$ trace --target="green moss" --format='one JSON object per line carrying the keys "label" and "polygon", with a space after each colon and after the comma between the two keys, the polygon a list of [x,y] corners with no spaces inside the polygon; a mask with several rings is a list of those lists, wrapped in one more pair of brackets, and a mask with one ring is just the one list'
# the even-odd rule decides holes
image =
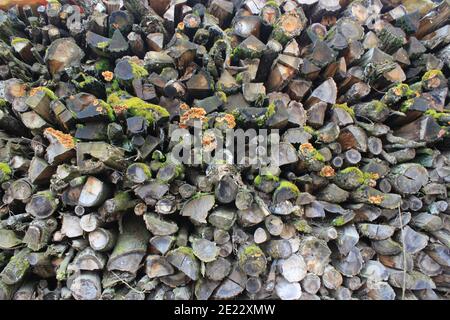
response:
{"label": "green moss", "polygon": [[444,76],[441,70],[433,69],[434,70],[430,70],[425,73],[422,78],[422,81],[426,81],[437,76],[444,77]]}
{"label": "green moss", "polygon": [[412,91],[414,92],[414,96],[415,96],[420,93],[422,92],[422,82],[419,81],[419,82],[414,83],[409,86]]}
{"label": "green moss", "polygon": [[1,162],[0,163],[0,171],[1,171],[5,174],[9,175],[13,172],[12,171],[10,167],[7,163]]}
{"label": "green moss", "polygon": [[269,118],[273,116],[276,112],[276,109],[275,104],[271,103],[267,108],[266,111],[264,115],[260,116],[256,119],[256,124],[260,127],[264,126]]}
{"label": "green moss", "polygon": [[237,74],[235,80],[236,78],[236,82],[241,83],[242,83],[243,77],[243,73],[241,72]]}
{"label": "green moss", "polygon": [[266,2],[265,6],[271,6],[277,8],[279,8],[279,6],[277,2],[272,0],[270,0]]}
{"label": "green moss", "polygon": [[1,99],[0,97],[0,107],[5,107],[7,105],[7,101],[5,99]]}
{"label": "green moss", "polygon": [[193,249],[189,247],[181,246],[174,250],[174,251],[187,255],[193,259],[195,260],[197,259],[193,252]]}
{"label": "green moss", "polygon": [[244,58],[253,59],[261,57],[262,52],[247,48],[241,47],[242,46],[237,46],[237,47],[233,49],[232,54],[233,57]]}
{"label": "green moss", "polygon": [[21,42],[29,42],[29,40],[25,38],[16,37],[11,40],[11,45],[14,45]]}
{"label": "green moss", "polygon": [[297,219],[293,221],[293,225],[297,231],[304,233],[310,233],[312,232],[312,228],[311,227],[305,219]]}
{"label": "green moss", "polygon": [[37,87],[32,90],[40,91],[44,92],[51,100],[57,100],[58,98],[54,92],[50,89],[46,87],[40,86],[42,87]]}
{"label": "green moss", "polygon": [[12,171],[10,167],[7,163],[1,162],[0,163],[0,170],[2,173],[1,179],[0,182],[4,182],[10,179],[12,174]]}
{"label": "green moss", "polygon": [[346,174],[353,172],[356,172],[357,174],[362,176],[363,174],[363,173],[359,168],[355,167],[348,167],[340,171],[343,173]]}
{"label": "green moss", "polygon": [[155,114],[157,114],[159,118],[168,118],[170,114],[166,109],[158,105],[148,103],[141,99],[137,97],[132,97],[125,91],[118,91],[109,95],[107,101],[112,107],[119,106],[126,107],[130,115],[135,116],[139,116],[144,117],[151,125],[155,120]]}
{"label": "green moss", "polygon": [[239,256],[239,262],[242,266],[247,260],[247,259],[256,258],[264,255],[263,251],[256,245],[254,244],[246,246],[240,253]]}
{"label": "green moss", "polygon": [[303,130],[308,133],[312,135],[315,135],[315,130],[310,126],[305,125],[304,127],[303,125]]}
{"label": "green moss", "polygon": [[255,186],[259,186],[262,182],[263,180],[268,181],[273,181],[277,182],[279,181],[279,177],[269,173],[268,174],[262,175],[258,175],[254,180],[254,184]]}
{"label": "green moss", "polygon": [[300,190],[298,188],[295,184],[285,180],[282,180],[276,190],[277,191],[279,191],[283,189],[288,189],[292,192],[297,196],[300,194]]}
{"label": "green moss", "polygon": [[[403,83],[399,83],[394,87],[389,90],[396,90],[393,92],[397,92],[397,95],[405,96],[409,98],[415,97],[416,95],[416,91],[411,89],[411,87],[407,84]],[[401,94],[398,94],[399,93]]]}
{"label": "green moss", "polygon": [[134,76],[134,77],[138,78],[142,78],[147,76],[149,75],[147,70],[143,67],[134,62],[130,61],[129,62],[129,63],[132,68],[132,72]]}
{"label": "green moss", "polygon": [[285,33],[283,29],[280,27],[276,25],[275,26],[272,32],[271,37],[283,45],[285,45],[292,37]]}
{"label": "green moss", "polygon": [[374,100],[373,99],[372,104],[377,112],[381,112],[385,109],[387,108],[385,104],[382,102],[378,100]]}
{"label": "green moss", "polygon": [[110,70],[111,67],[109,62],[108,60],[103,58],[96,62],[94,68],[95,66],[95,70],[101,73],[101,72]]}
{"label": "green moss", "polygon": [[169,165],[174,165],[175,167],[175,175],[176,175],[175,179],[177,178],[184,173],[184,166],[181,164],[176,164],[168,159],[165,162],[161,163],[160,168],[160,169],[165,167]]}
{"label": "green moss", "polygon": [[113,109],[109,104],[104,101],[100,99],[99,98],[99,103],[107,112],[108,117],[110,120],[111,121],[115,121],[115,115]]}
{"label": "green moss", "polygon": [[148,116],[150,112],[155,112],[162,118],[169,117],[170,115],[168,111],[164,108],[158,105],[148,103],[136,97],[134,97],[124,101],[126,106],[128,106],[131,114],[137,116],[135,115],[139,115]]}
{"label": "green moss", "polygon": [[138,108],[139,109],[131,108],[129,109],[128,109],[130,114],[133,116],[139,116],[144,118],[149,122],[147,123],[151,124],[155,121],[153,113],[152,114],[151,110],[142,109]]}
{"label": "green moss", "polygon": [[130,194],[129,196],[128,192],[119,192],[115,194],[113,200],[114,198],[115,202],[119,204],[128,202],[129,200],[130,202]]}
{"label": "green moss", "polygon": [[159,150],[155,150],[152,154],[152,160],[163,161],[165,161],[165,155]]}
{"label": "green moss", "polygon": [[346,222],[344,218],[344,216],[340,216],[332,220],[331,224],[334,226],[338,227],[344,225]]}
{"label": "green moss", "polygon": [[348,103],[345,103],[341,104],[334,104],[332,108],[338,108],[343,110],[350,114],[354,119],[355,115],[355,114],[353,109],[346,104]]}
{"label": "green moss", "polygon": [[207,195],[210,195],[210,193],[200,192],[198,192],[191,197],[192,201],[193,199],[197,199]]}
{"label": "green moss", "polygon": [[233,110],[232,109],[231,113],[235,119],[237,123],[243,123],[245,120],[242,116],[239,110],[237,108]]}
{"label": "green moss", "polygon": [[15,276],[20,279],[27,271],[30,267],[30,264],[27,258],[27,256],[29,252],[27,249],[22,249],[19,253],[15,254],[10,260],[7,267],[14,271]]}
{"label": "green moss", "polygon": [[450,115],[450,113],[443,112],[439,112],[433,109],[428,109],[424,114],[432,117],[437,120],[438,120],[442,117],[449,117]]}
{"label": "green moss", "polygon": [[224,103],[227,103],[228,99],[227,100],[227,95],[222,91],[216,91],[216,93],[215,93],[218,98]]}
{"label": "green moss", "polygon": [[351,174],[356,176],[357,178],[358,183],[364,183],[365,179],[364,173],[358,168],[356,167],[348,167],[338,172],[338,174],[340,173],[345,175],[349,175]]}
{"label": "green moss", "polygon": [[110,43],[109,41],[105,41],[97,43],[96,47],[102,50],[107,49],[105,48],[109,47]]}
{"label": "green moss", "polygon": [[324,156],[318,151],[316,149],[316,153],[315,151],[313,158],[314,157],[315,160],[319,161],[324,162],[325,160]]}
{"label": "green moss", "polygon": [[402,103],[402,104],[399,110],[402,112],[407,112],[413,104],[414,103],[414,99],[409,99]]}
{"label": "green moss", "polygon": [[96,80],[96,78],[92,76],[84,74],[85,73],[80,73],[80,75],[83,79],[82,81],[78,82],[74,80],[71,81],[79,87],[79,88],[83,88],[95,82]]}
{"label": "green moss", "polygon": [[267,119],[274,115],[276,111],[275,109],[275,105],[276,104],[272,103],[267,107],[267,110],[265,115]]}
{"label": "green moss", "polygon": [[255,186],[259,186],[262,182],[262,178],[259,174],[258,176],[256,176],[254,180],[254,184]]}
{"label": "green moss", "polygon": [[264,93],[259,93],[257,96],[255,101],[254,102],[255,106],[258,107],[262,107],[264,104],[267,97]]}
{"label": "green moss", "polygon": [[118,92],[123,91],[120,88],[119,82],[115,77],[110,84],[111,85],[107,85],[106,90],[106,92],[108,96],[115,92]]}
{"label": "green moss", "polygon": [[266,121],[266,119],[264,115],[259,117],[256,120],[256,124],[260,127],[264,126],[264,125]]}
{"label": "green moss", "polygon": [[324,162],[325,160],[324,156],[316,149],[311,145],[308,147],[303,146],[305,145],[301,145],[300,148],[300,152],[306,159],[306,161],[313,160]]}
{"label": "green moss", "polygon": [[152,178],[152,174],[150,169],[148,165],[144,163],[138,163],[140,162],[130,165],[133,166],[137,166],[142,169],[144,173],[148,179]]}

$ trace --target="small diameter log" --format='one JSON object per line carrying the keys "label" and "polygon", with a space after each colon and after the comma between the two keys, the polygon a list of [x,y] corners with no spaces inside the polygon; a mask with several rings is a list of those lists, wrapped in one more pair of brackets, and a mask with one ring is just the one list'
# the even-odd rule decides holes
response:
{"label": "small diameter log", "polygon": [[375,155],[379,155],[382,151],[383,143],[382,145],[382,140],[379,138],[371,136],[371,137],[368,138],[368,150],[371,154]]}
{"label": "small diameter log", "polygon": [[114,270],[124,271],[135,274],[139,267],[140,263],[146,252],[150,235],[141,218],[134,215],[128,215],[123,218],[122,227],[123,229],[117,240],[116,244],[107,264],[107,268],[109,271]]}
{"label": "small diameter log", "polygon": [[336,289],[340,287],[343,281],[343,277],[342,276],[335,268],[330,265],[325,268],[324,273],[322,276],[322,282],[324,286],[328,289],[336,290]]}
{"label": "small diameter log", "polygon": [[134,184],[140,184],[145,182],[151,179],[151,171],[147,164],[141,163],[133,163],[127,168],[125,176],[128,181]]}
{"label": "small diameter log", "polygon": [[21,178],[14,181],[13,181],[8,190],[9,193],[14,199],[26,202],[33,194],[36,187],[36,186],[31,183],[28,179]]}
{"label": "small diameter log", "polygon": [[55,212],[58,207],[59,202],[55,197],[53,193],[49,190],[43,191],[38,192],[32,196],[30,202],[26,206],[26,211],[35,217],[40,219],[44,219],[49,217]]}
{"label": "small diameter log", "polygon": [[69,287],[73,296],[77,300],[96,300],[100,299],[102,290],[101,281],[99,274],[92,272],[82,272],[81,274],[77,274],[71,279],[71,283]]}
{"label": "small diameter log", "polygon": [[230,203],[235,201],[236,196],[238,192],[238,186],[236,182],[231,175],[225,175],[219,182],[216,187],[215,192],[216,199],[221,203],[226,204]]}
{"label": "small diameter log", "polygon": [[301,281],[302,289],[306,292],[312,294],[316,294],[319,290],[321,285],[321,281],[320,277],[312,273],[308,273]]}
{"label": "small diameter log", "polygon": [[362,157],[359,151],[354,149],[349,149],[351,150],[347,150],[344,154],[344,159],[346,164],[352,166],[353,166],[359,163],[360,162]]}
{"label": "small diameter log", "polygon": [[270,234],[263,228],[260,227],[256,229],[253,236],[256,244],[260,244],[265,242],[269,240],[270,238]]}
{"label": "small diameter log", "polygon": [[85,183],[81,192],[78,200],[78,204],[85,207],[94,207],[99,205],[103,203],[107,199],[110,194],[110,188],[107,184],[100,180],[92,176],[89,176]]}
{"label": "small diameter log", "polygon": [[77,271],[79,270],[94,271],[103,269],[106,263],[106,256],[96,251],[89,247],[87,247],[77,253],[72,263],[73,268]]}
{"label": "small diameter log", "polygon": [[26,233],[22,241],[33,251],[38,251],[45,247],[48,243],[53,233],[57,227],[57,222],[55,218],[50,218],[45,220],[37,219],[33,220],[30,224]]}
{"label": "small diameter log", "polygon": [[285,13],[279,17],[276,22],[272,31],[271,38],[275,40],[284,45],[291,39],[300,35],[302,30],[304,29],[307,23],[307,20],[303,11],[301,8],[296,8],[295,10]]}
{"label": "small diameter log", "polygon": [[428,172],[424,167],[419,164],[411,163],[405,163],[392,168],[388,176],[388,178],[393,188],[397,191],[403,194],[413,194],[418,192],[428,181]]}
{"label": "small diameter log", "polygon": [[117,234],[113,231],[107,229],[101,228],[97,228],[97,229],[89,233],[89,243],[92,248],[97,251],[104,252],[108,251],[114,248],[117,238]]}
{"label": "small diameter log", "polygon": [[134,212],[137,216],[141,216],[145,214],[146,213],[148,208],[146,204],[144,202],[140,202],[136,204],[134,208]]}
{"label": "small diameter log", "polygon": [[100,227],[104,224],[100,217],[97,213],[92,213],[84,215],[80,219],[80,226],[83,231],[87,232],[91,232]]}
{"label": "small diameter log", "polygon": [[[200,27],[202,22],[200,17],[198,15],[194,14],[188,14],[184,16],[183,20],[184,26],[184,30],[188,36],[192,39],[196,32]],[[236,26],[235,24],[235,28],[236,30]]]}
{"label": "small diameter log", "polygon": [[129,210],[133,209],[134,207],[139,201],[135,199],[132,199],[129,192],[119,192],[113,198],[106,200],[102,206],[100,207],[98,211],[103,221],[109,222],[117,220],[124,214]]}
{"label": "small diameter log", "polygon": [[335,156],[332,160],[332,164],[334,168],[338,168],[342,167],[343,163],[344,165],[344,160],[343,158],[339,156]]}

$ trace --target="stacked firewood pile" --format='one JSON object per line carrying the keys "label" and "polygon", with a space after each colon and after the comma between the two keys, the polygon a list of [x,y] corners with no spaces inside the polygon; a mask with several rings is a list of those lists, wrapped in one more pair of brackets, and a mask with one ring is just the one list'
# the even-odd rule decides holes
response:
{"label": "stacked firewood pile", "polygon": [[[445,299],[450,289],[450,203],[447,192],[450,181],[450,99],[448,89],[450,70],[450,1],[328,0],[117,0],[50,1],[46,4],[4,7],[0,17],[0,299],[256,299]],[[278,161],[258,165],[219,162],[187,163],[173,161],[169,154],[179,142],[172,138],[177,128],[192,132],[195,126],[220,134],[231,129],[279,129]],[[204,135],[199,151],[214,151],[217,146],[213,135]]]}

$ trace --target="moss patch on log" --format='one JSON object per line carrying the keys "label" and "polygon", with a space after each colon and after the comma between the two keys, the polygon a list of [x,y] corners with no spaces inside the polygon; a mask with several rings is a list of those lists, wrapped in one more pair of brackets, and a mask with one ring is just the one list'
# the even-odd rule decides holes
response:
{"label": "moss patch on log", "polygon": [[355,113],[353,109],[346,104],[348,103],[345,103],[341,104],[335,104],[331,107],[334,109],[337,108],[341,109],[345,111],[349,114],[354,118],[355,117]]}
{"label": "moss patch on log", "polygon": [[0,162],[0,170],[2,173],[0,180],[0,182],[4,182],[10,179],[12,174],[12,171],[10,167],[7,163],[3,162]]}
{"label": "moss patch on log", "polygon": [[137,97],[131,97],[127,92],[123,91],[117,91],[110,94],[107,99],[107,103],[109,103],[113,109],[120,108],[127,110],[131,116],[139,116],[143,117],[147,120],[150,125],[154,123],[156,119],[157,120],[163,118],[168,118],[170,114],[166,109],[158,105],[148,103],[141,99]]}

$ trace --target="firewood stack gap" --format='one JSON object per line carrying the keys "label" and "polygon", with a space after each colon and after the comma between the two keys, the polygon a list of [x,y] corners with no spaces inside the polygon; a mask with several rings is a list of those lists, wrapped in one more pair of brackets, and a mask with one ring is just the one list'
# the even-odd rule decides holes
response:
{"label": "firewood stack gap", "polygon": [[[421,0],[95,0],[73,1],[54,0],[19,6],[12,1],[0,13],[0,300],[92,300],[142,300],[271,299],[294,300],[404,299],[421,300],[447,299],[450,291],[450,202],[447,192],[450,185],[450,1]],[[267,162],[255,165],[219,161],[175,162],[170,155],[183,137],[175,138],[178,129],[190,133],[200,128],[204,134],[196,153],[217,151],[218,137],[233,129],[278,130],[279,139]],[[248,149],[257,142],[247,138],[242,146]]]}

